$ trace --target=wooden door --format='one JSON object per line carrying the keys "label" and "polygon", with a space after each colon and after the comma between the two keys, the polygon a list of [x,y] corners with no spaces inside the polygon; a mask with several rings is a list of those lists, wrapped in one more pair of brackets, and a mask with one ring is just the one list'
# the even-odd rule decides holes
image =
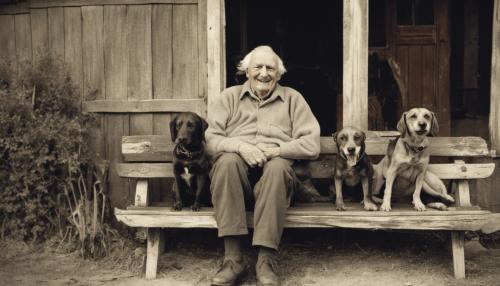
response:
{"label": "wooden door", "polygon": [[390,0],[392,20],[393,38],[392,52],[400,66],[406,89],[402,96],[402,109],[407,110],[413,107],[425,107],[435,112],[440,124],[440,135],[449,135],[450,131],[449,75],[449,33],[448,0]]}

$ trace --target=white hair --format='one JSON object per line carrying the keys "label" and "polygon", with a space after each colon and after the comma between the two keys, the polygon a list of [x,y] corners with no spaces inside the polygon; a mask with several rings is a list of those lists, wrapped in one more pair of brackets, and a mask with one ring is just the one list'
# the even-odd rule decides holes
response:
{"label": "white hair", "polygon": [[239,63],[237,67],[238,72],[246,73],[246,72],[249,67],[251,58],[254,52],[258,50],[265,50],[270,52],[275,55],[278,65],[278,75],[281,77],[287,71],[284,65],[282,60],[274,51],[271,47],[266,45],[262,45],[255,48],[246,55]]}

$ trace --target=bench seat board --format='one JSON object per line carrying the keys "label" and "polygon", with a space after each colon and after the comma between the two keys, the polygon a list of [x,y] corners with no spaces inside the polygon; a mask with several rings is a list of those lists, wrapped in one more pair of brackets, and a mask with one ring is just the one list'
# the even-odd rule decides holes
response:
{"label": "bench seat board", "polygon": [[[392,212],[369,212],[362,210],[358,203],[347,203],[347,211],[341,212],[335,210],[331,204],[319,204],[291,207],[287,212],[285,227],[290,228],[312,228],[335,227],[373,229],[403,229],[426,230],[461,230],[478,231],[490,218],[491,212],[474,208],[460,209],[451,208],[447,211],[428,210],[424,212],[413,211],[409,205],[394,205]],[[115,215],[118,220],[131,227],[147,227],[200,228],[217,228],[214,216],[212,208],[204,208],[199,212],[193,212],[188,208],[179,212],[174,212],[168,207],[150,207],[144,208],[132,207],[125,210],[115,208]],[[248,225],[252,228],[252,213],[248,211],[247,216]]]}

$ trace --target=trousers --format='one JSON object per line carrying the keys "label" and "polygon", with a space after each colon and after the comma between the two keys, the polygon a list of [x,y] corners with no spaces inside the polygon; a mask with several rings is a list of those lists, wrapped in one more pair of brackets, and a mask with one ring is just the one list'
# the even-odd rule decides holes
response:
{"label": "trousers", "polygon": [[293,161],[279,157],[272,158],[261,168],[257,167],[251,168],[245,162],[237,153],[223,153],[216,159],[210,173],[211,182],[210,186],[218,230],[218,237],[241,235],[248,235],[246,208],[253,208],[253,233],[252,244],[256,246],[263,246],[274,249],[278,249],[284,227],[286,211],[290,205],[292,194],[298,186],[299,182],[292,168]]}

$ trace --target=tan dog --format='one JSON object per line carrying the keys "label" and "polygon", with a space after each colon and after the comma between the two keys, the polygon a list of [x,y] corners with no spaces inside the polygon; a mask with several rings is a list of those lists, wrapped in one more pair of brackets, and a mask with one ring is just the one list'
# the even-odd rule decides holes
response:
{"label": "tan dog", "polygon": [[[407,195],[412,193],[414,208],[419,211],[424,211],[426,208],[421,199],[420,195],[422,188],[426,192],[431,195],[440,197],[448,201],[453,201],[452,197],[448,195],[446,189],[440,179],[432,173],[426,172],[429,162],[428,140],[427,135],[436,136],[439,130],[439,127],[434,113],[425,108],[413,108],[403,114],[396,127],[402,135],[389,143],[386,155],[378,165],[374,166],[375,173],[374,178],[374,188],[375,192],[381,188],[385,177],[386,186],[380,211],[391,211],[391,198],[393,190]],[[427,206],[442,209],[446,209],[445,205],[441,203],[432,203]]]}
{"label": "tan dog", "polygon": [[343,184],[351,187],[355,187],[361,184],[363,191],[363,201],[365,210],[374,211],[378,209],[376,205],[372,200],[372,178],[374,173],[372,164],[365,152],[365,142],[366,136],[364,132],[354,127],[345,127],[332,136],[337,145],[338,155],[335,162],[334,179],[336,203],[336,210],[342,211],[346,210],[343,200],[342,189]]}

